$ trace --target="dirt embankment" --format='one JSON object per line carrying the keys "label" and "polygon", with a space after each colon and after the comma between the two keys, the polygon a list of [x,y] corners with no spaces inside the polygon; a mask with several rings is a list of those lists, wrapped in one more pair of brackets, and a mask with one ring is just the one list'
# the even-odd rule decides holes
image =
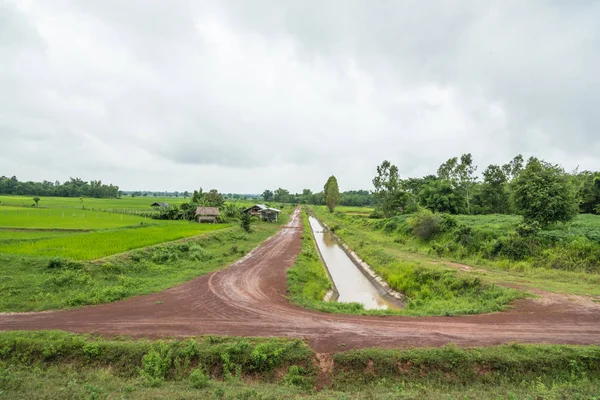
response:
{"label": "dirt embankment", "polygon": [[384,347],[439,346],[449,343],[465,346],[483,346],[517,341],[525,343],[549,343],[600,344],[600,308],[594,303],[569,301],[567,297],[558,295],[549,302],[526,299],[516,301],[514,309],[507,312],[473,316],[451,317],[373,317],[326,314],[308,310],[292,305],[286,299],[286,270],[292,266],[301,246],[301,220],[298,209],[280,232],[266,241],[248,257],[224,270],[215,272],[162,292],[104,305],[62,311],[0,315],[0,330],[19,329],[63,329],[68,331],[155,337],[218,334],[246,336],[284,336],[305,338],[317,352],[333,352],[364,347]]}

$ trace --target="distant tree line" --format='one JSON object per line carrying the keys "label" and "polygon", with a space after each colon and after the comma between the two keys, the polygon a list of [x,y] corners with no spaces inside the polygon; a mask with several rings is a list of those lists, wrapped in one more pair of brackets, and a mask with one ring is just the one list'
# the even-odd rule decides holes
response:
{"label": "distant tree line", "polygon": [[107,185],[99,181],[94,181],[86,182],[79,178],[72,178],[68,181],[61,183],[59,181],[51,182],[45,180],[41,182],[25,181],[19,181],[16,176],[9,178],[5,176],[0,176],[0,194],[9,195],[57,196],[58,197],[82,197],[105,198],[116,198],[120,196],[119,187],[111,184]]}
{"label": "distant tree line", "polygon": [[[266,190],[261,195],[262,200],[267,203],[272,202],[300,204],[322,205],[326,205],[326,197],[324,191],[314,193],[309,189],[303,189],[302,193],[292,194],[286,189],[280,188],[274,191]],[[339,198],[336,204],[346,206],[375,206],[375,199],[371,192],[367,190],[354,190],[339,193]]]}
{"label": "distant tree line", "polygon": [[429,175],[419,178],[400,179],[397,167],[388,161],[383,161],[377,168],[373,183],[377,214],[387,217],[402,213],[413,212],[422,207],[432,211],[454,214],[488,214],[495,213],[504,214],[515,213],[523,215],[526,220],[537,222],[542,226],[557,222],[567,222],[579,212],[600,214],[600,172],[585,171],[568,173],[560,166],[532,157],[526,163],[520,154],[504,165],[488,165],[480,177],[476,172],[478,168],[474,163],[471,154],[464,154],[460,157],[450,158],[438,168],[436,175]]}

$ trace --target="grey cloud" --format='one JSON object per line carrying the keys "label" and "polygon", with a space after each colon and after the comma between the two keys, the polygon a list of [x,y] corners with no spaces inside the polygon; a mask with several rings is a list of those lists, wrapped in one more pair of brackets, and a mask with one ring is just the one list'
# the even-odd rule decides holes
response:
{"label": "grey cloud", "polygon": [[43,164],[46,179],[61,179],[82,172],[87,179],[111,179],[125,188],[189,189],[203,182],[227,191],[259,192],[266,187],[283,186],[295,191],[305,186],[318,190],[328,175],[336,174],[343,189],[369,188],[375,166],[385,158],[399,164],[403,175],[433,173],[446,158],[471,151],[482,170],[488,162],[502,163],[518,153],[534,154],[569,167],[600,168],[600,118],[594,107],[600,103],[599,3],[590,1],[571,4],[538,0],[493,2],[467,1],[386,1],[332,0],[328,1],[226,0],[222,2],[154,1],[61,1],[51,2],[4,2],[0,7],[0,167],[3,173],[36,180]]}

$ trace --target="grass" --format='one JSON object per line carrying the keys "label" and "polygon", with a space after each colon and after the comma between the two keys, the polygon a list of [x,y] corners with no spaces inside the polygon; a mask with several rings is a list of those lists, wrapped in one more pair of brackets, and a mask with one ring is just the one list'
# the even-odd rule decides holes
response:
{"label": "grass", "polygon": [[332,370],[325,372],[319,370],[314,353],[300,340],[282,339],[220,337],[210,336],[177,340],[169,339],[154,341],[122,337],[107,339],[97,336],[79,335],[56,331],[20,332],[0,332],[0,396],[13,399],[114,398],[141,399],[177,398],[238,399],[432,399],[594,399],[600,391],[600,346],[516,345],[462,349],[452,346],[436,349],[383,350],[379,349],[364,349],[335,354],[332,358]]}
{"label": "grass", "polygon": [[69,235],[73,235],[73,232],[67,231],[57,231],[35,230],[20,230],[4,229],[0,228],[0,244],[10,242],[25,241],[46,238],[57,237]]}
{"label": "grass", "polygon": [[[339,233],[356,246],[363,246],[367,243],[371,243],[380,248],[387,256],[419,264],[424,264],[439,268],[455,267],[457,263],[477,267],[470,271],[462,270],[457,272],[460,277],[479,278],[486,282],[517,285],[526,288],[530,287],[568,294],[600,296],[600,274],[588,272],[588,268],[600,265],[600,259],[594,260],[600,253],[600,247],[584,235],[592,236],[593,232],[600,232],[600,216],[590,215],[580,215],[568,225],[554,226],[549,230],[541,232],[540,236],[565,237],[544,248],[535,247],[538,256],[515,260],[500,256],[490,258],[483,255],[477,250],[478,246],[483,249],[489,248],[498,240],[502,240],[521,219],[517,216],[503,215],[455,216],[459,226],[467,225],[472,231],[458,235],[453,231],[436,235],[432,240],[423,240],[413,236],[407,222],[409,215],[402,215],[389,219],[376,219],[364,218],[337,212],[332,215],[323,211],[322,215],[329,220],[330,225],[341,229]],[[571,269],[560,269],[566,267]]]}
{"label": "grass", "polygon": [[[76,307],[86,305],[106,303],[137,295],[157,292],[227,266],[244,255],[278,230],[278,224],[261,223],[254,226],[251,233],[247,234],[238,227],[214,231],[188,239],[184,242],[173,242],[140,249],[127,253],[119,254],[97,261],[78,261],[62,258],[37,257],[0,253],[0,311],[36,311]],[[55,240],[67,240],[68,250],[63,255],[85,250],[71,242],[80,237],[98,238],[100,234],[109,235],[107,240],[113,241],[115,233],[110,231],[63,237]],[[200,230],[219,226],[190,224]],[[122,230],[119,234],[130,235],[132,230]],[[93,246],[93,241],[85,240],[86,246]]]}
{"label": "grass", "polygon": [[69,209],[60,209],[56,208],[50,209],[27,209],[5,206],[0,208],[0,227],[11,228],[44,229],[52,229],[57,230],[61,229],[78,230],[107,229],[128,226],[134,226],[143,223],[159,224],[164,221],[154,220],[135,215],[104,212]]}
{"label": "grass", "polygon": [[155,226],[140,226],[133,228],[126,228],[68,235],[27,241],[0,243],[0,253],[6,253],[42,257],[62,257],[80,260],[92,260],[127,251],[160,243],[202,234],[211,231],[231,227],[227,224],[200,224],[193,222],[168,221],[172,223]]}
{"label": "grass", "polygon": [[317,216],[322,220],[365,261],[372,267],[374,271],[389,283],[392,288],[404,294],[408,298],[405,306],[401,311],[385,310],[384,314],[399,314],[415,316],[432,315],[453,315],[474,314],[500,311],[506,309],[511,301],[524,296],[525,294],[509,288],[499,286],[479,278],[459,274],[457,270],[423,259],[407,259],[393,250],[396,246],[392,239],[380,232],[366,229],[360,226],[348,223],[347,219],[371,223],[364,218],[349,216],[341,219],[337,214],[331,214],[323,207],[314,207]]}
{"label": "grass", "polygon": [[[39,196],[40,200],[38,204],[39,208],[76,208],[80,209],[84,207],[91,210],[134,209],[132,210],[151,210],[150,205],[155,202],[165,202],[171,204],[179,204],[191,200],[181,197],[177,198],[173,197],[156,197],[146,196],[134,197],[126,196],[119,199],[113,198],[108,199],[84,198],[82,202],[79,197],[55,197]],[[31,207],[34,203],[33,196],[18,196],[0,195],[0,205],[6,205],[24,207]]]}

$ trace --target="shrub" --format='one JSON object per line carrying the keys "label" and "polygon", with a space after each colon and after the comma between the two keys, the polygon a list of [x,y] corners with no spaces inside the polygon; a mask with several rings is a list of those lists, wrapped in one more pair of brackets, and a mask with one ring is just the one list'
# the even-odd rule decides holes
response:
{"label": "shrub", "polygon": [[207,261],[213,258],[212,254],[200,246],[198,245],[194,245],[190,247],[189,254],[190,259],[202,262]]}
{"label": "shrub", "polygon": [[152,349],[142,357],[142,369],[140,370],[140,374],[148,386],[157,387],[163,382],[168,371],[171,365],[171,350],[166,344],[160,344]]}
{"label": "shrub", "polygon": [[173,249],[166,247],[157,247],[153,252],[152,257],[152,261],[159,264],[175,261],[179,258],[177,254]]}
{"label": "shrub", "polygon": [[420,210],[408,219],[408,223],[414,235],[424,240],[428,240],[430,239],[442,230],[442,218],[439,214],[435,214],[427,209],[421,208]]}
{"label": "shrub", "polygon": [[197,368],[193,370],[192,371],[189,376],[189,380],[190,384],[193,388],[200,389],[206,388],[209,384],[210,379],[209,378],[204,372],[201,368]]}

